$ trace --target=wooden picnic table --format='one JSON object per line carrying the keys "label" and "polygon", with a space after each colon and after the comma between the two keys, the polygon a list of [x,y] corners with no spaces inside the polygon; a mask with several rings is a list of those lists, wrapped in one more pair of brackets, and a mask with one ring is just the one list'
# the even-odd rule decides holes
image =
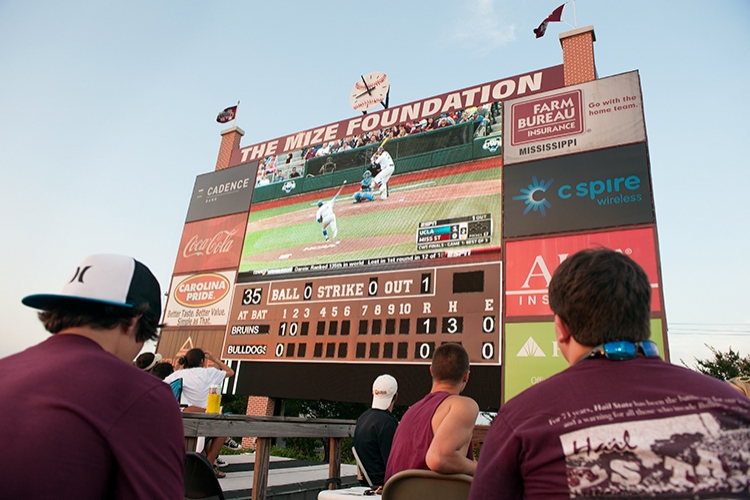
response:
{"label": "wooden picnic table", "polygon": [[[190,412],[182,412],[186,450],[194,450],[199,436],[257,437],[252,492],[252,500],[266,500],[271,442],[272,438],[285,438],[300,437],[330,439],[329,467],[329,478],[341,478],[341,438],[353,437],[356,421],[352,420],[320,419],[293,417],[276,417],[241,415],[213,414]],[[328,488],[335,488],[336,484],[331,484]]]}

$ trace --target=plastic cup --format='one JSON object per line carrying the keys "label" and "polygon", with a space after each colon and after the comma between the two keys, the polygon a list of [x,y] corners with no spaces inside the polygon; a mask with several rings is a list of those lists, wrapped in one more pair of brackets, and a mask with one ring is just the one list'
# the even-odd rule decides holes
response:
{"label": "plastic cup", "polygon": [[206,409],[206,413],[215,414],[220,413],[221,403],[221,398],[220,387],[217,385],[213,385],[209,387],[209,391]]}

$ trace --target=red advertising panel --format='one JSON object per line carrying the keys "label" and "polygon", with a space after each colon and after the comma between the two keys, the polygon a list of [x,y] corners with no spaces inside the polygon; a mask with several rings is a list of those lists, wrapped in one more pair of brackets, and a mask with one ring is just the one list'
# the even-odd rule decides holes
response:
{"label": "red advertising panel", "polygon": [[247,220],[246,212],[233,215],[185,224],[175,267],[174,272],[176,274],[219,269],[236,268],[240,258]]}
{"label": "red advertising panel", "polygon": [[553,314],[549,307],[548,284],[558,265],[569,256],[582,249],[605,247],[619,251],[629,256],[643,267],[649,278],[652,288],[652,311],[661,311],[654,229],[648,228],[595,233],[511,242],[507,242],[504,249],[506,270],[505,282],[506,298],[506,317],[527,316],[544,316]]}

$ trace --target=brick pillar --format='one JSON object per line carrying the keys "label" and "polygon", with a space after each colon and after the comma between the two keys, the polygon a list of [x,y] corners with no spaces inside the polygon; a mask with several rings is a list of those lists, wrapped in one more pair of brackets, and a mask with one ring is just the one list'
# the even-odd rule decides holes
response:
{"label": "brick pillar", "polygon": [[236,126],[234,126],[221,132],[222,139],[215,169],[217,171],[229,168],[229,165],[231,153],[234,149],[239,149],[241,137],[246,133],[242,129]]}
{"label": "brick pillar", "polygon": [[[249,396],[246,412],[247,415],[262,416],[273,416],[274,414],[275,400],[272,398],[260,396]],[[256,438],[254,437],[243,437],[242,442],[243,448],[255,448]]]}
{"label": "brick pillar", "polygon": [[589,26],[558,34],[563,52],[564,74],[564,80],[565,86],[575,85],[595,80],[597,78],[595,66],[593,44],[596,39],[593,26]]}

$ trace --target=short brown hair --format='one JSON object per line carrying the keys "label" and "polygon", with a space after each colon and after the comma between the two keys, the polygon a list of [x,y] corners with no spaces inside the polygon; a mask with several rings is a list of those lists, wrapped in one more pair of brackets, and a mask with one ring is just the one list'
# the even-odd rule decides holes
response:
{"label": "short brown hair", "polygon": [[582,250],[566,259],[557,269],[549,284],[550,308],[568,327],[573,338],[583,346],[596,346],[606,342],[623,340],[635,342],[646,340],[650,337],[650,318],[651,286],[645,271],[632,259],[620,253],[608,249]]}
{"label": "short brown hair", "polygon": [[158,339],[158,320],[147,314],[148,308],[147,304],[131,308],[120,307],[91,302],[72,300],[66,303],[38,313],[38,317],[44,325],[46,330],[54,334],[69,328],[86,326],[96,329],[110,329],[120,326],[125,327],[129,326],[133,318],[141,316],[136,325],[136,341],[141,342]]}
{"label": "short brown hair", "polygon": [[433,379],[441,381],[447,381],[455,383],[461,382],[464,374],[468,372],[470,367],[468,354],[461,344],[454,343],[444,343],[435,350],[432,361],[432,373]]}

